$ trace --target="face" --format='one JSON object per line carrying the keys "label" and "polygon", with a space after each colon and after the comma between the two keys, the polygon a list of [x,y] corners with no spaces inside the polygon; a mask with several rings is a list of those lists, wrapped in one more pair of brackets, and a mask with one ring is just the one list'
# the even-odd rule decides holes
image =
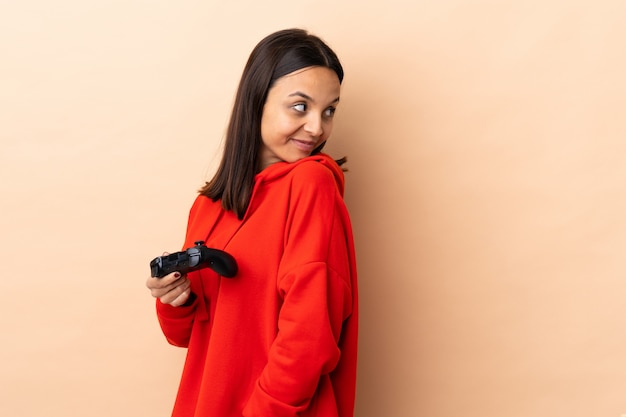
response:
{"label": "face", "polygon": [[337,74],[331,69],[324,67],[308,67],[280,77],[270,89],[263,110],[261,124],[262,145],[261,150],[261,169],[280,161],[292,163],[311,155],[312,151],[327,140],[332,130],[334,113],[339,101],[340,83]]}

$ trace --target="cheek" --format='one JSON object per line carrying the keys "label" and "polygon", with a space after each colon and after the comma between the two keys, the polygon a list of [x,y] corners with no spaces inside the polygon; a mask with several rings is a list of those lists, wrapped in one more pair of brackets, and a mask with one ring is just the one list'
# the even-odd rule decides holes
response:
{"label": "cheek", "polygon": [[260,135],[261,133],[261,139],[263,143],[267,144],[267,140],[271,137],[269,136],[271,132],[270,127],[267,121],[264,119],[261,124]]}
{"label": "cheek", "polygon": [[324,124],[323,133],[323,138],[325,139],[329,137],[333,129],[333,121],[331,120]]}
{"label": "cheek", "polygon": [[291,117],[288,115],[280,114],[275,116],[268,125],[266,130],[269,137],[274,137],[278,139],[280,138],[284,139],[291,136],[300,129],[303,124],[299,119]]}
{"label": "cheek", "polygon": [[281,122],[280,115],[273,111],[264,111],[261,122],[261,137],[264,142],[271,142],[275,137],[280,130]]}

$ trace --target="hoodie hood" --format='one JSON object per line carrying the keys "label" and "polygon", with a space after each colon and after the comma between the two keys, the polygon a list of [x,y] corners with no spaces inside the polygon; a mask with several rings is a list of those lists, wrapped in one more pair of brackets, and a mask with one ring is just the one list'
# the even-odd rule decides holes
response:
{"label": "hoodie hood", "polygon": [[272,164],[256,175],[255,180],[255,188],[262,183],[268,183],[276,180],[284,176],[296,167],[301,164],[313,161],[320,163],[326,167],[332,172],[341,196],[343,197],[344,193],[344,174],[342,169],[333,158],[324,153],[320,153],[299,160],[293,163],[279,162]]}

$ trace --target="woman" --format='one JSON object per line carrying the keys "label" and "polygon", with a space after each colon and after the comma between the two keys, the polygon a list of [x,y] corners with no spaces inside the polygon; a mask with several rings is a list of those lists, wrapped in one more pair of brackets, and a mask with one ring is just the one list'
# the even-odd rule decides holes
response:
{"label": "woman", "polygon": [[226,136],[223,159],[213,179],[202,188],[190,211],[184,249],[203,239],[209,247],[226,250],[237,260],[239,270],[235,278],[220,277],[210,269],[195,271],[183,276],[176,272],[161,279],[149,278],[146,284],[157,301],[157,316],[169,344],[189,348],[172,416],[237,417],[353,416],[355,390],[357,338],[357,281],[351,225],[343,199],[344,173],[333,159],[320,152],[332,130],[334,113],[339,101],[343,70],[335,53],[319,38],[299,29],[278,31],[266,37],[253,50],[242,75]]}

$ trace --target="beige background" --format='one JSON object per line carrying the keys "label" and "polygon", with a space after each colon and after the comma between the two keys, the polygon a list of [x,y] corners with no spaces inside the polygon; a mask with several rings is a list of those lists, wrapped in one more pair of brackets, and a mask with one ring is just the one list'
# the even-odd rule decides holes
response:
{"label": "beige background", "polygon": [[266,34],[285,27],[302,26],[324,37],[342,57],[347,74],[330,150],[335,156],[349,155],[346,200],[352,215],[359,258],[362,317],[357,417],[618,417],[626,413],[626,219],[626,3],[621,0],[470,1],[466,0],[384,1],[168,1],[0,0],[0,251],[2,258],[0,289],[0,415],[10,417],[96,416],[168,416],[185,351],[168,346],[157,328],[152,299],[144,286],[150,258],[181,245],[187,213],[196,191],[213,170],[238,79],[251,48]]}

